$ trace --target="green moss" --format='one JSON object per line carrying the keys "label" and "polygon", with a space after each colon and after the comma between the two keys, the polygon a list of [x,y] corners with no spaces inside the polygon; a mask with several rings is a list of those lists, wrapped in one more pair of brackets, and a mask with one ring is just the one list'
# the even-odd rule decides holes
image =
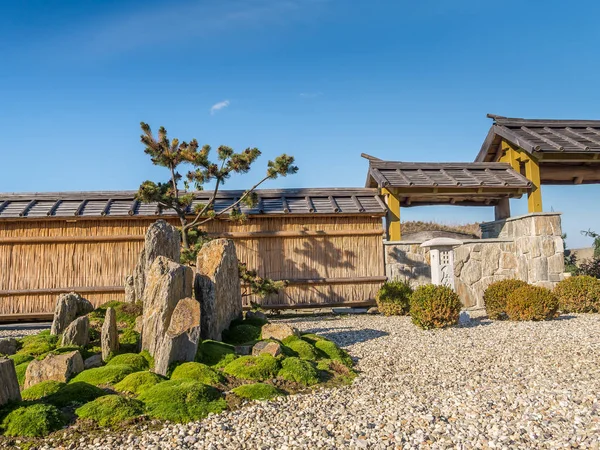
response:
{"label": "green moss", "polygon": [[164,381],[164,378],[154,373],[146,371],[141,372],[136,372],[126,376],[125,378],[114,386],[115,390],[138,395],[148,389],[159,383]]}
{"label": "green moss", "polygon": [[276,377],[280,367],[279,361],[274,357],[268,354],[264,354],[259,356],[242,356],[229,363],[223,370],[226,374],[242,379],[260,381]]}
{"label": "green moss", "polygon": [[219,368],[223,367],[236,358],[235,352],[233,346],[225,343],[209,340],[205,340],[199,345],[196,357],[196,362],[200,362],[210,366],[215,366]]}
{"label": "green moss", "polygon": [[2,426],[5,436],[16,436],[39,437],[45,436],[54,431],[61,428],[65,423],[65,419],[61,413],[55,406],[46,404],[35,404],[33,405],[20,407],[14,410],[7,415],[2,422]]}
{"label": "green moss", "polygon": [[171,376],[172,380],[183,379],[194,380],[209,385],[217,385],[225,381],[224,377],[219,373],[208,366],[204,364],[195,362],[189,362],[178,365],[174,370]]}
{"label": "green moss", "polygon": [[52,355],[58,355],[75,351],[81,351],[81,348],[76,346],[67,346],[63,347],[59,347],[55,349],[40,355],[36,356],[35,359],[40,360],[44,360],[47,356]]}
{"label": "green moss", "polygon": [[81,349],[80,352],[84,360],[88,358],[97,354],[101,354],[102,351],[100,346],[88,346],[88,347]]}
{"label": "green moss", "polygon": [[132,353],[138,351],[140,338],[140,334],[132,328],[126,328],[119,336],[119,348],[121,352],[125,352]]}
{"label": "green moss", "polygon": [[143,351],[139,353],[139,355],[146,359],[147,363],[148,361],[148,366],[150,370],[154,369],[154,359],[152,355],[150,354],[148,350],[143,350]]}
{"label": "green moss", "polygon": [[256,383],[252,384],[245,384],[233,389],[233,393],[239,397],[246,399],[255,400],[269,400],[278,396],[284,395],[284,393],[275,387],[276,386],[260,383]]}
{"label": "green moss", "polygon": [[317,341],[327,341],[328,339],[313,333],[306,333],[301,335],[301,338],[306,341],[314,345]]}
{"label": "green moss", "polygon": [[37,356],[44,354],[56,349],[58,341],[58,336],[54,335],[39,333],[41,334],[26,336],[20,340],[22,346],[18,353],[26,355]]}
{"label": "green moss", "polygon": [[260,328],[270,322],[266,319],[264,319],[257,317],[247,317],[243,319],[237,319],[233,321],[232,321],[231,325],[233,326],[242,325],[251,325]]}
{"label": "green moss", "polygon": [[352,367],[353,363],[352,359],[346,351],[340,348],[333,342],[322,338],[323,339],[315,341],[315,347],[328,357],[330,359],[339,361],[348,367]]}
{"label": "green moss", "polygon": [[28,388],[22,391],[21,394],[23,400],[37,400],[48,396],[57,392],[66,385],[65,383],[52,380],[44,381]]}
{"label": "green moss", "polygon": [[335,384],[339,384],[350,385],[357,375],[356,372],[339,361],[328,359],[318,361],[317,368],[321,373],[323,381],[333,382]]}
{"label": "green moss", "polygon": [[104,390],[85,382],[72,382],[63,386],[56,392],[45,398],[45,402],[52,404],[60,408],[73,404],[83,404],[107,394]]}
{"label": "green moss", "polygon": [[242,324],[230,327],[228,330],[224,330],[222,334],[223,341],[230,344],[237,345],[255,341],[260,339],[261,332],[260,328],[252,325],[246,324]]}
{"label": "green moss", "polygon": [[106,311],[111,306],[115,311],[117,324],[118,324],[120,328],[133,328],[135,325],[136,317],[142,314],[142,307],[141,303],[134,303],[136,304],[116,301],[111,301],[99,306],[99,307],[89,314],[90,320],[98,321],[101,325],[104,322]]}
{"label": "green moss", "polygon": [[302,359],[314,361],[318,359],[319,355],[317,351],[314,346],[310,343],[296,336],[290,336],[281,341],[284,345],[293,351],[294,355],[299,357]]}
{"label": "green moss", "polygon": [[139,354],[135,353],[126,353],[112,357],[106,366],[123,365],[127,365],[132,367],[136,371],[141,371],[149,369],[149,365],[147,359],[143,356]]}
{"label": "green moss", "polygon": [[169,421],[182,423],[205,418],[210,413],[218,413],[226,409],[226,403],[217,389],[196,381],[182,380],[169,380],[151,387],[140,395],[138,399],[145,403],[147,413],[150,417]]}
{"label": "green moss", "polygon": [[18,382],[20,386],[23,386],[25,379],[26,372],[27,368],[31,361],[29,361],[15,366],[16,373]]}
{"label": "green moss", "polygon": [[15,366],[28,362],[32,361],[34,358],[33,356],[25,354],[14,354],[16,355],[12,355],[8,356],[8,358],[13,360]]}
{"label": "green moss", "polygon": [[115,384],[121,381],[128,375],[136,371],[132,366],[123,364],[116,364],[114,365],[107,365],[102,367],[85,370],[73,378],[71,382],[85,382],[96,386],[110,384]]}
{"label": "green moss", "polygon": [[281,363],[282,367],[278,374],[278,376],[286,380],[296,382],[308,386],[316,384],[319,382],[318,374],[313,363],[296,357],[290,357],[285,359]]}
{"label": "green moss", "polygon": [[106,395],[83,405],[75,411],[76,415],[82,419],[91,419],[101,426],[106,427],[114,426],[126,420],[141,416],[144,411],[144,405],[141,401],[116,395]]}

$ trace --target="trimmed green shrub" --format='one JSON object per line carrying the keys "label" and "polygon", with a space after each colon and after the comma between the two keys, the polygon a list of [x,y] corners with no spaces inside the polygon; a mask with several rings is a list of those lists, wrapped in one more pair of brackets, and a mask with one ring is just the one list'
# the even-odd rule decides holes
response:
{"label": "trimmed green shrub", "polygon": [[3,420],[2,425],[5,436],[12,436],[41,437],[61,428],[66,422],[65,418],[55,406],[41,403],[28,406],[23,406],[16,409],[9,413]]}
{"label": "trimmed green shrub", "polygon": [[63,386],[56,392],[45,398],[45,402],[52,404],[60,408],[74,404],[81,404],[86,403],[107,394],[104,390],[90,384],[83,382],[72,382]]}
{"label": "trimmed green shrub", "polygon": [[44,354],[56,349],[58,341],[58,336],[42,333],[26,336],[20,339],[22,346],[18,353],[26,355],[37,356]]}
{"label": "trimmed green shrub", "polygon": [[353,363],[352,359],[348,353],[343,349],[339,347],[333,342],[326,339],[322,338],[314,343],[315,347],[330,359],[339,361],[343,364],[348,367],[352,367]]}
{"label": "trimmed green shrub", "polygon": [[19,385],[22,386],[24,385],[25,377],[27,368],[31,361],[26,361],[28,362],[25,362],[15,366],[15,369]]}
{"label": "trimmed green shrub", "polygon": [[408,281],[393,280],[395,281],[386,281],[376,294],[376,300],[379,312],[386,316],[399,315],[405,315],[409,313],[410,305],[410,300],[413,290]]}
{"label": "trimmed green shrub", "polygon": [[302,339],[297,336],[290,336],[281,341],[285,346],[292,350],[293,356],[297,356],[302,359],[314,361],[318,359],[319,356],[315,347],[308,342]]}
{"label": "trimmed green shrub", "polygon": [[559,305],[558,299],[554,293],[546,288],[535,286],[525,286],[518,289],[508,296],[506,310],[509,320],[516,321],[531,321],[549,320],[557,316]]}
{"label": "trimmed green shrub", "polygon": [[223,331],[222,334],[223,341],[230,344],[237,345],[255,341],[260,339],[261,332],[261,328],[252,325],[246,324],[240,324],[242,325],[233,326],[228,329]]}
{"label": "trimmed green shrub", "polygon": [[119,364],[117,365],[107,365],[102,367],[85,370],[74,377],[70,382],[85,382],[96,386],[100,385],[115,384],[121,381],[128,375],[136,371],[131,365]]}
{"label": "trimmed green shrub", "polygon": [[558,299],[560,310],[565,313],[569,312],[578,313],[595,313],[600,312],[600,279],[589,276],[583,275],[569,277],[558,283],[554,290],[554,292]]}
{"label": "trimmed green shrub", "polygon": [[83,405],[75,411],[76,415],[82,419],[90,419],[94,421],[99,425],[105,427],[109,427],[117,425],[126,420],[141,416],[144,411],[144,405],[141,401],[116,395],[106,395]]}
{"label": "trimmed green shrub", "polygon": [[247,312],[245,318],[243,319],[237,319],[231,322],[231,326],[244,325],[242,324],[251,325],[260,328],[266,324],[269,323],[268,319],[264,319],[259,317],[247,317],[247,315],[251,312]]}
{"label": "trimmed green shrub", "polygon": [[279,361],[274,357],[268,354],[264,354],[259,356],[243,356],[234,360],[224,367],[223,372],[234,377],[247,380],[264,381],[264,380],[276,377],[280,367]]}
{"label": "trimmed green shrub", "polygon": [[450,287],[441,285],[433,285],[431,284],[418,287],[411,296],[410,313],[413,323],[423,329],[442,328],[458,324],[458,322],[461,306],[460,298]]}
{"label": "trimmed green shrub", "polygon": [[252,400],[269,400],[278,396],[285,395],[284,393],[272,385],[260,383],[255,383],[253,384],[248,384],[242,385],[232,390],[234,394],[241,398]]}
{"label": "trimmed green shrub", "polygon": [[8,358],[13,360],[15,366],[32,361],[34,358],[33,356],[26,354],[20,354],[19,353],[12,355],[8,356]]}
{"label": "trimmed green shrub", "polygon": [[317,370],[315,368],[314,363],[295,357],[284,358],[281,364],[282,367],[278,374],[278,376],[286,380],[296,382],[308,386],[316,384],[319,382]]}
{"label": "trimmed green shrub", "polygon": [[171,376],[172,380],[183,379],[194,380],[209,385],[216,385],[225,381],[224,377],[210,367],[204,364],[195,362],[188,362],[179,365],[175,368]]}
{"label": "trimmed green shrub", "polygon": [[127,365],[132,367],[136,371],[141,371],[149,369],[149,365],[147,359],[142,355],[134,353],[125,353],[112,357],[106,366],[123,365]]}
{"label": "trimmed green shrub", "polygon": [[203,419],[210,413],[219,413],[226,409],[226,403],[217,389],[196,381],[184,380],[170,380],[158,384],[143,392],[138,398],[145,403],[147,413],[150,417],[180,423]]}
{"label": "trimmed green shrub", "polygon": [[210,366],[218,366],[222,368],[230,362],[236,357],[234,348],[232,345],[221,342],[210,340],[205,340],[198,346],[198,350],[196,356],[196,362],[200,362]]}
{"label": "trimmed green shrub", "polygon": [[493,320],[502,320],[507,319],[506,310],[507,297],[516,290],[529,284],[524,281],[515,279],[506,279],[490,284],[483,294],[483,299],[488,317]]}
{"label": "trimmed green shrub", "polygon": [[23,400],[37,400],[48,396],[57,392],[67,384],[58,381],[50,380],[41,382],[22,391],[21,394]]}
{"label": "trimmed green shrub", "polygon": [[159,383],[164,381],[164,378],[154,373],[146,371],[141,372],[136,372],[128,375],[121,381],[114,386],[115,390],[138,395],[139,394]]}

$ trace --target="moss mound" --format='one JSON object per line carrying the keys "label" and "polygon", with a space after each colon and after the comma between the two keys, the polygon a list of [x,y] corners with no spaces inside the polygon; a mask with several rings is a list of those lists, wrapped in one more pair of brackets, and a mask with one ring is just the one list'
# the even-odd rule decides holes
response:
{"label": "moss mound", "polygon": [[348,367],[352,367],[353,363],[352,359],[348,353],[343,349],[339,347],[333,342],[326,339],[322,338],[316,341],[314,345],[319,350],[324,354],[330,359],[338,361]]}
{"label": "moss mound", "polygon": [[281,341],[285,346],[292,350],[293,356],[296,356],[306,360],[316,361],[319,357],[318,353],[314,346],[310,343],[302,339],[297,336],[290,336]]}
{"label": "moss mound", "polygon": [[105,391],[93,385],[83,382],[72,382],[63,386],[56,392],[45,398],[45,402],[52,404],[60,408],[74,404],[81,404],[86,403],[107,394]]}
{"label": "moss mound", "polygon": [[146,350],[144,350],[138,354],[143,357],[148,362],[148,366],[150,370],[154,369],[154,359],[152,355]]}
{"label": "moss mound", "polygon": [[226,403],[217,389],[196,381],[184,380],[170,380],[158,384],[148,389],[139,396],[139,400],[145,403],[147,412],[150,417],[169,421],[182,423],[205,418],[210,413],[219,413],[226,409]]}
{"label": "moss mound", "polygon": [[107,366],[123,365],[127,365],[133,368],[134,371],[141,371],[149,369],[149,364],[146,358],[140,354],[132,353],[125,353],[113,357],[107,364]]}
{"label": "moss mound", "polygon": [[126,376],[125,378],[114,386],[115,390],[122,392],[138,395],[157,384],[164,381],[164,378],[154,373],[146,371],[141,372],[136,372]]}
{"label": "moss mound", "polygon": [[560,308],[562,312],[587,313],[595,313],[600,312],[600,279],[584,275],[582,276],[573,276],[565,279],[556,285],[554,292],[558,299]]}
{"label": "moss mound", "polygon": [[53,394],[57,392],[67,384],[58,381],[50,380],[48,381],[44,381],[28,388],[22,391],[21,394],[23,400],[37,400],[48,396]]}
{"label": "moss mound", "polygon": [[317,368],[318,370],[326,373],[325,380],[341,384],[351,384],[354,379],[356,378],[357,374],[354,370],[340,362],[340,361],[328,359],[322,359],[317,364]]}
{"label": "moss mound", "polygon": [[120,351],[130,353],[135,353],[139,350],[140,334],[132,328],[127,328],[119,334],[119,347]]}
{"label": "moss mound", "polygon": [[376,300],[379,312],[386,316],[399,315],[405,315],[409,313],[410,305],[410,300],[413,290],[407,281],[394,280],[396,281],[385,282],[376,295]]}
{"label": "moss mound", "polygon": [[75,411],[76,415],[82,419],[90,419],[94,421],[99,425],[105,427],[109,427],[117,425],[126,420],[141,416],[144,412],[144,405],[141,401],[124,397],[117,395],[106,395],[83,405]]}
{"label": "moss mound", "polygon": [[237,357],[233,346],[225,343],[210,340],[206,340],[199,345],[196,357],[196,361],[211,366],[220,368],[224,367]]}
{"label": "moss mound", "polygon": [[120,328],[133,328],[135,325],[136,317],[142,314],[142,303],[136,303],[134,304],[125,302],[113,301],[102,304],[88,315],[90,319],[99,322],[100,325],[103,324],[106,314],[106,310],[110,307],[114,308],[116,316],[116,321]]}
{"label": "moss mound", "polygon": [[274,357],[268,354],[264,354],[259,356],[243,356],[236,359],[229,363],[223,370],[223,372],[234,377],[247,380],[262,381],[272,378],[275,378],[280,368],[279,361]]}
{"label": "moss mound", "polygon": [[411,296],[410,313],[413,323],[422,329],[443,328],[457,324],[462,305],[459,297],[452,289],[447,286],[435,285],[430,284],[418,287]]}
{"label": "moss mound", "polygon": [[284,395],[284,393],[272,385],[260,383],[255,383],[253,384],[246,384],[233,389],[233,393],[239,397],[246,399],[255,400],[269,400],[278,396]]}
{"label": "moss mound", "polygon": [[32,361],[34,358],[33,356],[25,354],[14,354],[16,355],[12,355],[8,356],[8,358],[13,360],[15,366]]}
{"label": "moss mound", "polygon": [[25,377],[27,368],[31,361],[26,361],[28,362],[25,362],[15,366],[15,369],[19,386],[23,386],[24,384]]}
{"label": "moss mound", "polygon": [[128,375],[136,371],[132,366],[123,364],[116,364],[114,365],[107,365],[102,367],[85,370],[74,377],[71,381],[74,382],[84,382],[95,386],[108,384],[112,385],[117,383],[124,379]]}
{"label": "moss mound", "polygon": [[261,328],[252,325],[246,324],[242,324],[233,326],[228,329],[223,331],[222,335],[223,341],[230,344],[237,345],[255,341],[260,339],[261,332]]}
{"label": "moss mound", "polygon": [[534,321],[549,320],[558,316],[559,301],[552,291],[541,287],[528,285],[518,289],[508,296],[506,310],[509,320],[516,321]]}
{"label": "moss mound", "polygon": [[178,365],[174,370],[171,376],[172,380],[182,379],[193,380],[209,385],[217,385],[225,381],[224,377],[219,373],[210,367],[204,364],[195,362],[189,362]]}
{"label": "moss mound", "polygon": [[61,428],[67,422],[61,413],[55,406],[46,404],[35,404],[33,405],[20,407],[12,411],[5,417],[2,423],[2,427],[5,436],[14,436],[41,437]]}
{"label": "moss mound", "polygon": [[49,334],[49,331],[48,334],[42,333],[35,335],[26,336],[20,339],[21,347],[17,354],[30,355],[36,357],[47,353],[56,349],[58,341],[58,336]]}
{"label": "moss mound", "polygon": [[278,374],[278,376],[286,380],[296,382],[308,386],[316,384],[319,382],[318,373],[313,363],[296,357],[290,357],[283,360],[281,364],[282,367]]}
{"label": "moss mound", "polygon": [[513,279],[506,280],[502,280],[491,284],[484,292],[483,298],[488,317],[493,320],[500,320],[507,319],[506,308],[507,299],[510,294],[519,288],[529,285],[524,281]]}

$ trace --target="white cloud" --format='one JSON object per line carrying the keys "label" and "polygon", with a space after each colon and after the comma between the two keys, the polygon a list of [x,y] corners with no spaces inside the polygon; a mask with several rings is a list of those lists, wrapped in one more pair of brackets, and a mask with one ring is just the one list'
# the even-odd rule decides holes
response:
{"label": "white cloud", "polygon": [[230,101],[228,100],[224,100],[213,105],[210,109],[210,114],[212,115],[217,111],[225,108],[229,106],[230,105]]}

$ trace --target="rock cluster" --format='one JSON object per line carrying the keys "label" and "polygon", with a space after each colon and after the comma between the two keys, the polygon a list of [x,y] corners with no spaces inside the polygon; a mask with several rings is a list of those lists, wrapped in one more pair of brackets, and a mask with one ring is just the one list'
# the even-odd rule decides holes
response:
{"label": "rock cluster", "polygon": [[56,335],[63,333],[70,323],[78,317],[90,313],[94,308],[90,302],[75,292],[72,292],[59,296],[55,308],[51,330],[51,334]]}
{"label": "rock cluster", "polygon": [[62,346],[76,346],[83,347],[89,344],[89,318],[86,316],[82,316],[72,321],[66,328],[62,337]]}

